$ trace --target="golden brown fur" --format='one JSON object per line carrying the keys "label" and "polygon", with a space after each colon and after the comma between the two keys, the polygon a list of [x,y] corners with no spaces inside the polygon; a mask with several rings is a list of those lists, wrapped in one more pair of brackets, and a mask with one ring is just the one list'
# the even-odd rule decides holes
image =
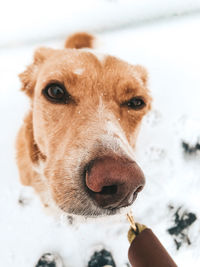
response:
{"label": "golden brown fur", "polygon": [[[95,206],[95,205],[85,192],[82,174],[84,166],[91,159],[111,152],[128,157],[134,157],[132,149],[135,145],[136,137],[142,118],[150,108],[151,100],[147,86],[147,71],[141,66],[134,66],[111,56],[106,56],[101,60],[91,51],[83,49],[73,49],[87,46],[91,47],[93,37],[82,33],[72,36],[66,43],[66,48],[62,50],[56,50],[48,48],[40,48],[35,53],[33,62],[20,76],[22,83],[22,90],[31,98],[31,107],[18,134],[17,141],[17,160],[21,181],[25,185],[32,186],[41,196],[48,195],[44,202],[48,202],[52,199],[56,206],[67,212],[89,216],[109,213]],[[68,91],[73,97],[73,101],[67,105],[51,103],[41,94],[42,90],[48,83],[58,81],[63,83]],[[135,111],[121,105],[135,96],[141,96],[147,105],[143,109]]]}

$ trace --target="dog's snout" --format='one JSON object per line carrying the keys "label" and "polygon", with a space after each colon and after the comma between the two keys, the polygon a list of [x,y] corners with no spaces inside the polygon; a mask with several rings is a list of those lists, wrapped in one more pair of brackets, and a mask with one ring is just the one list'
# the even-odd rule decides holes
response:
{"label": "dog's snout", "polygon": [[122,158],[114,156],[104,156],[106,157],[99,158],[91,162],[86,170],[85,182],[91,197],[93,198],[97,205],[103,208],[113,209],[123,207],[130,205],[134,201],[137,196],[137,193],[143,189],[145,182],[144,174],[136,162],[132,161]]}

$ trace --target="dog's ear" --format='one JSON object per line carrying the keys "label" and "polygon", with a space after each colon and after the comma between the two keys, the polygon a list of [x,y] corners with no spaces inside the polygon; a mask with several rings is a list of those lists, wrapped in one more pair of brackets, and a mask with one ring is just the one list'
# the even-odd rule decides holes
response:
{"label": "dog's ear", "polygon": [[143,66],[139,65],[135,65],[134,67],[137,72],[139,75],[141,79],[145,86],[146,84],[147,86],[148,78],[148,73],[147,71]]}
{"label": "dog's ear", "polygon": [[34,89],[36,81],[37,73],[38,75],[40,65],[50,56],[53,50],[54,49],[47,48],[43,48],[43,47],[36,50],[34,56],[33,63],[29,65],[23,73],[19,74],[19,77],[22,83],[22,87],[21,90],[25,92],[28,96],[32,98],[34,93]]}
{"label": "dog's ear", "polygon": [[18,165],[21,182],[25,185],[31,185],[34,180],[36,176],[36,174],[33,168],[33,165],[38,163],[39,160],[45,160],[46,158],[41,152],[35,142],[33,132],[32,116],[32,112],[29,112],[26,117],[25,116],[24,122],[17,136],[16,142],[16,146],[17,154],[16,153],[17,165]]}
{"label": "dog's ear", "polygon": [[92,48],[94,47],[94,43],[95,39],[93,35],[83,32],[79,32],[81,33],[76,33],[69,36],[65,43],[65,48],[74,48],[78,49],[83,48]]}

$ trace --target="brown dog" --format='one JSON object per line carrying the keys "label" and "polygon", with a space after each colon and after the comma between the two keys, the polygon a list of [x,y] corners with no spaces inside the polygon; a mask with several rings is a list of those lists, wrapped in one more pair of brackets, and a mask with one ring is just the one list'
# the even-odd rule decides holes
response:
{"label": "brown dog", "polygon": [[143,117],[151,107],[151,99],[147,86],[147,74],[145,69],[138,65],[133,66],[121,60],[111,56],[97,54],[91,49],[82,49],[86,47],[91,48],[94,37],[83,32],[70,36],[66,43],[66,48],[62,50],[56,50],[48,48],[40,48],[35,52],[34,61],[20,76],[22,83],[22,90],[31,98],[31,107],[17,136],[17,160],[21,181],[25,185],[32,186],[40,195],[46,205],[54,206],[67,213],[82,215],[88,217],[114,214],[122,208],[132,204],[138,193],[144,187],[144,177],[142,172],[135,160],[133,151],[139,127]]}

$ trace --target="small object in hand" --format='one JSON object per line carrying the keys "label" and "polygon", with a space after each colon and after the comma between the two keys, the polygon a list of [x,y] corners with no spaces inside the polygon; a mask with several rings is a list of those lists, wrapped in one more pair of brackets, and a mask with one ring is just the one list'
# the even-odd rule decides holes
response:
{"label": "small object in hand", "polygon": [[131,227],[128,233],[128,237],[130,244],[129,250],[128,253],[129,260],[132,266],[135,267],[150,267],[148,266],[157,267],[177,267],[177,266],[168,253],[154,234],[150,229],[143,225],[134,222],[132,214],[129,213],[127,216],[129,221],[131,225]]}
{"label": "small object in hand", "polygon": [[88,267],[103,267],[107,266],[112,267],[116,267],[116,265],[111,254],[111,253],[104,249],[98,252],[95,252],[92,256],[88,264]]}
{"label": "small object in hand", "polygon": [[39,260],[35,267],[63,267],[63,263],[61,258],[58,254],[50,253],[46,253],[42,255]]}

